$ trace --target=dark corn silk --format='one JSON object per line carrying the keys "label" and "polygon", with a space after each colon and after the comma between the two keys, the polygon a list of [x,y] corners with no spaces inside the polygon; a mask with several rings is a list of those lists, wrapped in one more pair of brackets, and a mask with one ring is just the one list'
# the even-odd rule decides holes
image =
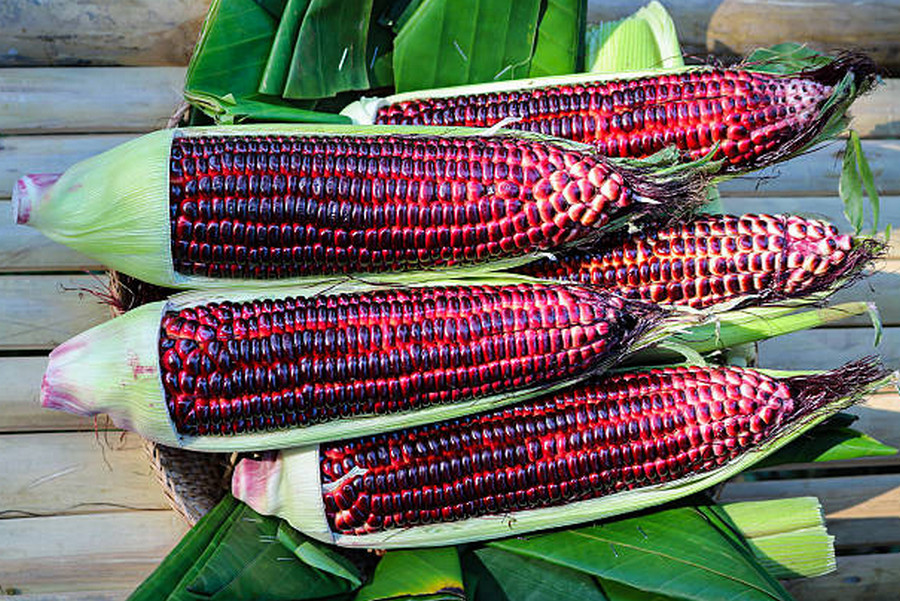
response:
{"label": "dark corn silk", "polygon": [[596,145],[601,154],[614,157],[645,157],[674,144],[694,160],[705,156],[719,144],[714,157],[726,159],[727,165],[752,166],[762,156],[773,152],[786,141],[796,137],[818,117],[818,107],[831,95],[832,87],[811,79],[777,76],[740,70],[709,69],[705,70],[632,79],[561,85],[525,90],[406,101],[381,108],[374,122],[388,124],[461,125],[487,127],[509,117],[517,120],[507,128],[543,133]]}
{"label": "dark corn silk", "polygon": [[172,142],[169,181],[172,256],[176,273],[222,278],[259,279],[356,272],[377,272],[474,263],[555,247],[603,226],[633,205],[638,196],[620,175],[594,154],[571,151],[551,143],[507,137],[346,136],[176,136]]}
{"label": "dark corn silk", "polygon": [[627,297],[664,304],[688,305],[699,309],[740,296],[755,295],[771,298],[795,297],[826,289],[840,278],[862,268],[877,252],[874,246],[855,246],[852,236],[839,233],[834,226],[825,222],[788,215],[745,214],[741,216],[711,216],[678,223],[659,231],[646,231],[623,240],[607,244],[597,250],[578,250],[562,253],[556,258],[541,259],[517,269],[522,273],[547,279],[572,281],[594,285]]}
{"label": "dark corn silk", "polygon": [[788,385],[759,373],[739,368],[679,367],[610,377],[572,388],[552,396],[476,416],[320,446],[320,467],[326,516],[334,533],[361,534],[393,528],[440,522],[563,504],[672,480],[719,466],[766,438],[795,408]]}
{"label": "dark corn silk", "polygon": [[161,323],[159,351],[163,385],[169,413],[177,431],[186,434],[232,434],[311,425],[347,417],[388,414],[464,400],[553,381],[586,372],[623,347],[640,330],[656,319],[651,308],[627,306],[626,301],[573,285],[522,285],[517,286],[420,288],[240,303],[214,303],[165,313]]}

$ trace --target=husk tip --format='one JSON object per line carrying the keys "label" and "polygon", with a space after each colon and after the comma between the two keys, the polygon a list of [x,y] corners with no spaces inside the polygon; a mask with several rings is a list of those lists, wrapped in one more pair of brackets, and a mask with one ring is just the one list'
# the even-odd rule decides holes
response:
{"label": "husk tip", "polygon": [[250,458],[245,458],[238,462],[234,469],[231,483],[232,495],[246,504],[259,513],[264,514],[272,513],[270,506],[270,497],[268,490],[269,482],[277,482],[282,460],[280,454],[273,454],[258,459]]}
{"label": "husk tip", "polygon": [[41,174],[27,174],[18,179],[12,191],[12,210],[14,222],[20,225],[28,225],[35,209],[39,206],[47,191],[63,174],[57,173],[43,173]]}
{"label": "husk tip", "polygon": [[42,407],[85,416],[94,415],[101,412],[95,410],[84,399],[83,395],[73,389],[69,375],[69,369],[72,364],[72,359],[83,352],[85,343],[81,337],[76,337],[60,345],[50,353],[48,365],[41,384],[40,399]]}

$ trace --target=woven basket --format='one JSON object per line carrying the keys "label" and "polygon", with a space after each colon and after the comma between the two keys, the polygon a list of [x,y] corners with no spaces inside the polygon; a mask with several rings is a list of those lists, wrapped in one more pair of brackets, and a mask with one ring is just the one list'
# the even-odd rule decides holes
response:
{"label": "woven basket", "polygon": [[[213,453],[200,453],[164,446],[145,440],[144,448],[157,480],[163,489],[169,505],[185,519],[188,524],[193,525],[221,499],[230,487],[230,477],[235,458],[233,454]],[[117,272],[109,272],[109,282],[113,314],[118,315],[142,304],[163,299],[175,291],[151,285]]]}

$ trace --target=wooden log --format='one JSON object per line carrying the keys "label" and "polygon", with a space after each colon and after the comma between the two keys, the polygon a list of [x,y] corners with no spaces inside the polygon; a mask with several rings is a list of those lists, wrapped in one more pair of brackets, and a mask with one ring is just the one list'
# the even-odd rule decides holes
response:
{"label": "wooden log", "polygon": [[132,590],[152,572],[188,529],[182,519],[172,510],[138,512],[98,513],[81,515],[9,519],[0,520],[0,568],[0,581],[6,591],[12,590],[24,595],[34,595],[88,591],[111,591]]}
{"label": "wooden log", "polygon": [[[866,51],[883,67],[894,70],[900,67],[900,2],[893,0],[855,2],[850,10],[841,0],[800,0],[789,2],[774,0],[682,0],[665,4],[675,23],[683,52],[701,58],[711,54],[728,61],[735,60],[757,48],[789,41],[802,42],[817,50],[831,53],[837,49],[854,49]],[[630,14],[645,4],[644,0],[590,0],[588,4],[588,22],[595,22],[618,19]]]}
{"label": "wooden log", "polygon": [[6,0],[0,12],[3,27],[0,31],[0,67],[66,65],[80,66],[95,65],[127,65],[146,66],[187,64],[209,5],[209,0],[132,0],[125,2],[114,0],[91,0],[87,2],[65,2],[37,3],[26,0]]}
{"label": "wooden log", "polygon": [[91,327],[108,319],[110,315],[109,308],[94,293],[103,294],[107,285],[106,276],[7,276],[0,278],[0,351],[19,350],[46,350]]}
{"label": "wooden log", "polygon": [[42,408],[39,403],[40,385],[47,363],[47,357],[1,357],[0,362],[0,382],[4,382],[0,389],[0,433],[11,432],[23,432],[73,430],[106,430],[111,425],[105,416],[98,416],[96,426],[94,419],[77,416],[61,411],[53,411]]}
{"label": "wooden log", "polygon": [[12,217],[12,209],[10,201],[0,200],[0,272],[32,272],[36,271],[95,270],[103,269],[98,262],[49,239],[36,229],[15,224]]}
{"label": "wooden log", "polygon": [[792,370],[810,369],[825,370],[835,368],[844,363],[867,355],[880,354],[887,365],[895,367],[900,363],[900,327],[885,327],[881,344],[877,347],[873,346],[875,332],[870,328],[828,328],[802,331],[761,342],[759,346],[759,367]]}
{"label": "wooden log", "polygon": [[140,437],[132,432],[108,431],[104,432],[48,433],[0,436],[0,455],[4,463],[4,485],[0,493],[0,504],[6,517],[20,517],[90,513],[100,511],[155,510],[168,508],[163,492],[154,476]]}
{"label": "wooden log", "polygon": [[185,69],[180,67],[144,67],[140,68],[86,68],[82,69],[58,68],[4,69],[0,84],[0,132],[6,134],[134,132],[143,132],[165,127],[167,121],[181,103]]}
{"label": "wooden log", "polygon": [[13,187],[17,179],[27,173],[59,173],[78,162],[134,138],[134,135],[118,134],[97,135],[19,136],[0,137],[0,199],[10,199]]}

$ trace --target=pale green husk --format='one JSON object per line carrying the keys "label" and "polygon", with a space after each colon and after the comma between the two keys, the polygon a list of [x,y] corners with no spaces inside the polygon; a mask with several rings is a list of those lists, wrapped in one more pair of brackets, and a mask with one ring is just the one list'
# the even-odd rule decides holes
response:
{"label": "pale green husk", "polygon": [[311,537],[340,546],[378,548],[423,547],[457,544],[493,538],[514,536],[541,529],[561,527],[635,511],[684,497],[728,479],[770,454],[837,411],[848,406],[860,397],[859,393],[849,397],[835,399],[788,424],[772,438],[727,464],[706,473],[687,476],[676,481],[612,494],[604,497],[576,502],[567,505],[518,511],[499,516],[485,516],[446,523],[426,525],[362,535],[347,535],[334,533],[326,526],[321,497],[322,487],[319,474],[318,447],[282,450],[275,468],[271,459],[259,461],[246,459],[236,468],[233,493],[260,513],[276,515]]}
{"label": "pale green husk", "polygon": [[[338,282],[321,279],[304,286],[261,289],[193,291],[174,296],[167,301],[144,305],[82,334],[61,346],[66,352],[55,351],[48,367],[48,374],[54,373],[54,389],[64,390],[78,401],[54,407],[83,415],[108,413],[118,425],[137,432],[146,438],[165,445],[210,452],[265,450],[312,444],[329,440],[368,435],[390,429],[403,428],[488,410],[522,401],[555,391],[586,377],[601,373],[622,356],[617,352],[581,377],[515,391],[507,391],[459,403],[440,405],[392,415],[354,417],[300,428],[222,436],[217,435],[191,436],[178,434],[168,415],[159,374],[158,342],[160,319],[163,312],[214,302],[232,302],[372,291],[384,289],[382,285],[353,280]],[[688,325],[695,318],[676,315],[640,336],[627,351],[632,352],[655,343]],[[534,281],[529,278],[504,275],[469,278],[464,281],[442,280],[441,285],[506,285]],[[140,357],[140,365],[147,367],[140,377],[129,377],[133,357]],[[414,287],[427,286],[428,282],[407,284]]]}
{"label": "pale green husk", "polygon": [[614,73],[642,68],[666,69],[684,66],[682,55],[674,23],[665,8],[658,1],[654,0],[633,14],[618,21],[601,23],[588,28],[585,36],[586,46],[586,66],[588,71]]}
{"label": "pale green husk", "polygon": [[836,567],[834,548],[834,537],[827,533],[820,503],[816,497],[797,497],[797,498],[729,503],[720,506],[743,534],[756,557],[775,578],[782,579],[820,576],[834,571]]}
{"label": "pale green husk", "polygon": [[174,277],[169,248],[170,243],[168,197],[168,159],[173,130],[161,130],[131,141],[72,166],[41,196],[16,201],[29,203],[26,224],[34,227],[53,240],[101,261],[109,267],[148,281],[164,285]]}

